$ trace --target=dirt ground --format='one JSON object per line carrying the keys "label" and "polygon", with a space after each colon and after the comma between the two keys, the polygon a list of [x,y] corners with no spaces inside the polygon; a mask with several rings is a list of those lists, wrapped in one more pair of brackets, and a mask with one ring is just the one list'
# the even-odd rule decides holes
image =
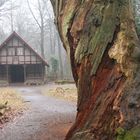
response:
{"label": "dirt ground", "polygon": [[[29,108],[22,116],[18,117],[11,122],[7,124],[4,128],[0,130],[0,140],[62,140],[64,139],[67,132],[71,126],[74,121],[76,113],[76,102],[72,102],[66,101],[52,97],[44,95],[41,93],[42,87],[12,87],[17,90],[18,90],[18,93],[24,98],[24,102],[28,103]],[[50,87],[50,85],[46,85],[46,86]]]}

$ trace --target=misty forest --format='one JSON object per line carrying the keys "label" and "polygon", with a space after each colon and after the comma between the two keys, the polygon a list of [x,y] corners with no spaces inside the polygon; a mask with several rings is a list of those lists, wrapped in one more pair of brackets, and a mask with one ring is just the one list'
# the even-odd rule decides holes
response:
{"label": "misty forest", "polygon": [[140,140],[140,0],[0,0],[0,140]]}
{"label": "misty forest", "polygon": [[18,34],[44,58],[49,63],[50,67],[47,69],[47,73],[48,77],[53,78],[57,78],[55,77],[56,75],[58,79],[72,79],[72,77],[70,67],[70,63],[63,47],[56,27],[54,23],[54,17],[53,10],[51,4],[49,0],[27,0],[29,1],[23,0],[1,0],[0,15],[0,21],[1,19],[0,26],[1,30],[0,31],[0,42],[2,43],[11,33],[15,31]]}

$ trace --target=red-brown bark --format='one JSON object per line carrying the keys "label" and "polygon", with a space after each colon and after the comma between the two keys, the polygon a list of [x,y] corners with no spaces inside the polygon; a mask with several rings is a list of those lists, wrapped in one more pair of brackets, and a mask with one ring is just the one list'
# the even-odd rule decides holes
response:
{"label": "red-brown bark", "polygon": [[[69,132],[66,139],[67,139],[72,136],[71,135],[77,131],[82,131],[83,133],[84,134],[80,137],[82,138],[87,133],[91,133],[93,138],[94,139],[98,139],[102,138],[102,140],[106,138],[112,140],[113,140],[116,130],[119,126],[118,122],[120,119],[119,111],[118,106],[119,95],[123,85],[126,80],[125,76],[120,72],[118,70],[118,65],[116,65],[114,61],[109,58],[107,53],[104,54],[103,60],[100,66],[96,76],[88,77],[91,68],[90,64],[87,64],[89,60],[83,60],[83,64],[82,66],[79,70],[79,77],[82,77],[80,84],[80,95],[78,105],[78,112],[75,124],[73,126]],[[85,69],[83,66],[84,65],[89,68]],[[111,136],[107,137],[105,137],[109,134]],[[89,69],[88,73],[86,69]],[[89,131],[86,131],[88,127]],[[89,89],[86,88],[89,87]],[[95,134],[95,136],[92,135]]]}

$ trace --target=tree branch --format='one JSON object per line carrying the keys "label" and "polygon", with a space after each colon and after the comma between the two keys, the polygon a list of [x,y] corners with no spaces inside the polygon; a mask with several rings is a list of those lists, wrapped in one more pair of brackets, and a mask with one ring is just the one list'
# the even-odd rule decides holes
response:
{"label": "tree branch", "polygon": [[33,17],[40,29],[41,29],[41,26],[34,14],[30,6],[29,1],[30,0],[27,0],[27,3],[30,11]]}

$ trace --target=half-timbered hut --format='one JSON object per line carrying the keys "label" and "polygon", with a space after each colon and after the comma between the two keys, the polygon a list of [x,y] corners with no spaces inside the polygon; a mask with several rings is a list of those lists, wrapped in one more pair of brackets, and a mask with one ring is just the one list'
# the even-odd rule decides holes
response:
{"label": "half-timbered hut", "polygon": [[45,66],[48,66],[47,62],[30,46],[15,32],[13,32],[0,46],[0,83],[8,83],[6,84],[13,83],[22,83],[20,82],[27,84],[40,84],[45,82]]}

